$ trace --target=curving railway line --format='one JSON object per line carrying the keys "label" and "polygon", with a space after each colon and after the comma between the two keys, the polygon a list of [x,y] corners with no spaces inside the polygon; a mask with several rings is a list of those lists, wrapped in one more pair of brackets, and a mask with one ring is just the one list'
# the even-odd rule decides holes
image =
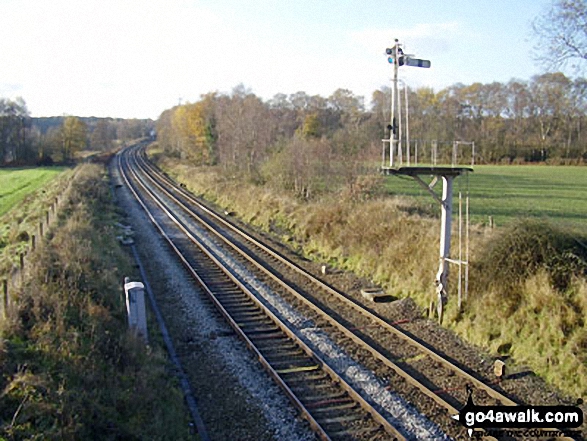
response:
{"label": "curving railway line", "polygon": [[[316,345],[314,331],[305,334],[296,323],[304,322],[303,329],[317,330],[372,373],[380,383],[413,403],[451,437],[467,436],[463,428],[451,418],[466,403],[468,390],[472,392],[476,404],[497,404],[515,406],[515,402],[487,380],[478,377],[402,329],[401,323],[390,323],[348,295],[329,286],[275,250],[256,239],[173,182],[146,160],[143,147],[124,150],[118,157],[120,172],[131,191],[192,276],[202,287],[211,301],[284,392],[321,439],[416,439],[401,415],[388,410],[385,405],[357,382],[340,372],[336,359]],[[259,285],[275,294],[279,299],[259,295]],[[232,263],[227,264],[224,254],[231,255]]]}

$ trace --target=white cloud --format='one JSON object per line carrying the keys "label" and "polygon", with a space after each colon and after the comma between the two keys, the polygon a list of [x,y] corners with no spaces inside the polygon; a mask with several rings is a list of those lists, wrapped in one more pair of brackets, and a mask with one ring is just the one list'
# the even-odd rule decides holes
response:
{"label": "white cloud", "polygon": [[65,112],[83,115],[96,114],[100,116],[155,116],[188,89],[214,88],[211,83],[231,71],[230,48],[236,44],[234,35],[222,20],[209,11],[189,1],[152,0],[148,2],[133,0],[86,0],[82,2],[65,0],[43,1],[24,0],[0,5],[0,41],[6,42],[0,46],[0,92],[9,93],[17,86],[34,114],[52,114]]}
{"label": "white cloud", "polygon": [[417,51],[431,53],[449,50],[462,34],[461,26],[456,22],[447,22],[445,23],[420,23],[408,28],[368,29],[352,33],[352,38],[363,45],[367,49],[373,50],[377,48],[383,52],[386,47],[390,47],[396,38],[403,44],[406,52],[412,53]]}
{"label": "white cloud", "polygon": [[23,96],[33,115],[55,115],[66,113],[84,116],[157,117],[161,111],[176,104],[178,99],[196,101],[201,94],[216,90],[225,92],[241,82],[266,99],[277,93],[292,93],[302,90],[310,94],[328,95],[338,88],[347,88],[369,100],[372,92],[389,81],[391,72],[383,51],[398,37],[405,46],[405,50],[432,61],[433,70],[407,68],[400,73],[410,84],[442,87],[451,82],[438,67],[451,63],[464,31],[457,22],[418,24],[402,28],[372,29],[350,32],[343,28],[321,26],[298,34],[297,19],[287,16],[288,27],[261,20],[253,23],[240,17],[237,11],[232,15],[215,11],[193,0],[51,0],[0,0],[0,91],[0,95]]}
{"label": "white cloud", "polygon": [[[400,68],[400,75],[411,87],[419,87],[426,86],[440,89],[456,82],[450,76],[455,70],[449,66],[456,58],[462,47],[462,39],[466,34],[469,39],[474,34],[464,30],[461,24],[455,21],[440,23],[417,23],[409,27],[398,27],[382,29],[366,29],[352,33],[351,38],[365,50],[384,58],[385,48],[392,46],[396,37],[402,45],[403,43],[404,52],[414,54],[417,58],[430,59],[432,64],[432,69],[407,68]],[[387,67],[385,78],[379,83],[388,85],[391,74],[389,67]],[[377,69],[381,69],[381,65]]]}

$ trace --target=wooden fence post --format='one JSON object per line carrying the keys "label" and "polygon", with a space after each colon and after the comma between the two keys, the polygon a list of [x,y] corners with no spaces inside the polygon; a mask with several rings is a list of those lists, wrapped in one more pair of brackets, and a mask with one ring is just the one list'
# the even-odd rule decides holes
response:
{"label": "wooden fence post", "polygon": [[3,278],[2,283],[2,296],[3,314],[4,318],[6,318],[8,314],[8,280]]}

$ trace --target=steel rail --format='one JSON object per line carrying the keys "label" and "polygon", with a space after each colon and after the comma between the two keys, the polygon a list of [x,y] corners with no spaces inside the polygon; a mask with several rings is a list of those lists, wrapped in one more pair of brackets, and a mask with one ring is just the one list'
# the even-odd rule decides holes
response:
{"label": "steel rail", "polygon": [[195,217],[206,229],[248,262],[266,275],[297,299],[335,327],[340,332],[360,347],[367,351],[374,357],[418,389],[423,393],[445,409],[453,414],[457,414],[459,410],[409,373],[353,332],[346,326],[323,310],[310,300],[276,276],[264,265],[251,256],[244,252],[236,245],[216,230],[204,220],[189,210],[191,208],[174,196],[166,189],[151,178],[150,176],[146,175],[147,178],[172,200],[183,207],[187,211],[190,216]]}
{"label": "steel rail", "polygon": [[[270,270],[246,253],[194,213],[189,206],[171,194],[166,188],[154,181],[152,176],[146,176],[169,197],[182,206],[192,216],[196,216],[201,223],[228,246],[237,252],[245,259],[278,283],[291,294],[336,327],[339,331],[369,352],[377,359],[420,390],[424,394],[453,414],[457,414],[459,410],[450,403],[387,357],[307,298],[275,276]],[[357,309],[369,318],[375,320],[378,324],[394,330],[399,337],[408,341],[429,355],[433,355],[435,360],[444,362],[445,367],[457,372],[466,380],[472,381],[470,375],[438,354],[403,332],[369,311],[345,294],[335,290],[318,279],[291,261],[250,236],[239,228],[226,221],[198,202],[188,198],[193,202],[198,204],[226,227],[238,233],[273,257],[313,282],[331,294],[339,296],[344,301]],[[516,405],[518,404],[476,379],[478,389],[486,391],[492,397],[509,405]],[[179,188],[183,195],[190,197],[185,194],[183,189]],[[491,390],[493,394],[488,392],[487,388]]]}
{"label": "steel rail", "polygon": [[[220,216],[167,176],[162,173],[145,158],[143,147],[136,153],[141,160],[145,175],[169,197],[184,208],[191,216],[195,216],[205,227],[252,264],[279,283],[291,294],[311,308],[315,312],[333,324],[338,330],[368,351],[376,358],[420,390],[420,391],[450,412],[455,414],[460,411],[384,355],[378,351],[307,298],[283,282],[264,266],[218,232],[204,220],[194,212],[192,208],[172,194],[152,177],[153,175],[165,181],[191,203],[196,205],[224,226],[264,251],[272,257],[304,277],[353,308],[369,319],[412,345],[475,386],[503,404],[511,406],[519,406],[517,402],[496,390],[438,353],[423,343],[415,339],[401,329],[388,322],[377,314],[369,310],[346,294],[335,289],[322,281],[289,259],[256,239],[229,221]],[[542,430],[556,430],[549,427]]]}
{"label": "steel rail", "polygon": [[[133,169],[129,168],[136,181],[161,209],[193,243],[197,245],[204,254],[220,268],[223,273],[247,295],[264,314],[268,317],[311,358],[339,385],[389,433],[399,440],[405,440],[405,437],[376,410],[341,377],[276,316],[213,255],[170,211],[141,181]],[[127,185],[157,228],[187,269],[202,288],[210,300],[252,352],[284,392],[317,434],[323,439],[330,439],[324,430],[272,366],[238,324],[230,315],[208,286],[177,247],[147,207],[131,184],[120,163],[121,172]]]}

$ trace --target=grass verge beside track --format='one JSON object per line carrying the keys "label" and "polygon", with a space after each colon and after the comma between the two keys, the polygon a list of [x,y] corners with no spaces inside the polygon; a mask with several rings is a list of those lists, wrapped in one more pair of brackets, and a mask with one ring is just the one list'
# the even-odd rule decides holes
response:
{"label": "grass verge beside track", "polygon": [[[511,225],[493,230],[476,225],[471,234],[472,263],[469,299],[462,314],[456,312],[456,282],[452,283],[445,324],[473,343],[483,347],[493,355],[507,357],[531,369],[568,394],[583,396],[587,393],[587,305],[587,238],[580,230],[561,227],[558,216],[550,215],[531,220],[515,220],[516,206],[514,202],[506,216]],[[244,220],[276,235],[310,259],[348,270],[370,279],[398,298],[410,297],[425,308],[434,292],[434,277],[438,262],[438,237],[439,221],[408,198],[387,196],[359,202],[345,199],[342,195],[329,195],[321,199],[304,202],[266,187],[255,185],[243,179],[232,179],[216,169],[208,167],[192,167],[176,160],[159,157],[161,166],[171,175],[194,193],[214,202]],[[585,168],[513,167],[487,167],[478,179],[485,180],[486,192],[495,191],[499,195],[499,173],[526,185],[521,194],[535,194],[534,204],[556,204],[546,195],[549,183],[562,199],[564,195],[577,213],[587,212],[586,201],[580,200],[586,178]],[[564,217],[564,210],[561,217],[573,224],[573,216]],[[406,181],[410,188],[418,188],[415,183]]]}
{"label": "grass verge beside track", "polygon": [[0,320],[0,439],[191,439],[181,393],[175,382],[155,332],[151,332],[152,346],[146,347],[127,331],[125,308],[121,290],[122,276],[131,274],[133,270],[129,257],[117,244],[113,222],[117,219],[104,169],[94,165],[85,165],[79,170],[54,223],[42,246],[28,256],[23,287],[12,293],[13,305],[6,320]]}

